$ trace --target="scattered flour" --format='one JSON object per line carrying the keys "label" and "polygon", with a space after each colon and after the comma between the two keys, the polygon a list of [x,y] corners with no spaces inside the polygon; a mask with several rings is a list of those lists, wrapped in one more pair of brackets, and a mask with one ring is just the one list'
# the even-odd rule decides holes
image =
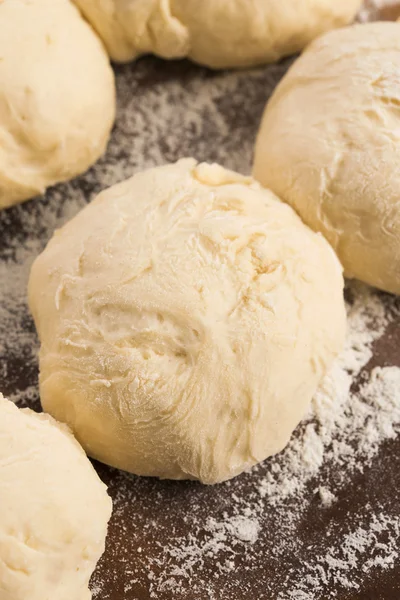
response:
{"label": "scattered flour", "polygon": [[382,336],[388,323],[384,305],[377,295],[367,288],[354,283],[352,288],[354,295],[353,303],[348,305],[348,332],[345,350],[324,380],[314,398],[309,412],[303,422],[300,435],[294,437],[285,451],[275,459],[276,463],[273,469],[259,484],[259,490],[262,497],[268,496],[270,503],[280,502],[285,497],[301,491],[310,478],[317,474],[324,462],[346,467],[346,477],[349,471],[360,470],[377,453],[380,443],[385,439],[393,437],[400,424],[400,386],[396,386],[400,373],[399,368],[375,369],[371,375],[371,382],[364,385],[355,393],[351,392],[352,385],[372,356],[372,344]]}
{"label": "scattered flour", "polygon": [[337,499],[337,497],[328,489],[326,487],[320,486],[317,490],[319,494],[321,501],[321,502],[324,507],[330,507]]}
{"label": "scattered flour", "polygon": [[[181,547],[166,547],[167,560],[171,566],[168,578],[163,581],[160,589],[174,586],[175,577],[195,576],[198,570],[204,567],[204,559],[209,556],[216,560],[220,570],[228,572],[234,569],[235,565],[234,559],[237,554],[237,548],[245,543],[251,545],[257,541],[260,526],[257,519],[238,515],[233,517],[225,516],[221,522],[209,517],[204,526],[206,536],[200,546],[198,536],[190,535],[186,544]],[[162,561],[157,564],[163,569],[166,565]],[[219,562],[218,557],[222,553],[225,557]],[[157,581],[157,586],[161,583]]]}
{"label": "scattered flour", "polygon": [[[398,567],[400,547],[399,505],[362,505],[340,517],[318,531],[318,511],[331,515],[344,502],[346,486],[370,466],[386,442],[395,438],[400,432],[400,369],[395,366],[370,364],[380,340],[387,330],[400,325],[400,301],[353,282],[347,287],[348,333],[346,348],[320,387],[302,424],[298,427],[285,451],[254,468],[251,472],[212,489],[194,484],[166,484],[106,469],[100,471],[107,480],[114,502],[113,537],[92,581],[93,600],[112,600],[111,590],[115,585],[126,600],[144,597],[184,600],[243,600],[326,600],[339,597],[339,591],[357,590],[365,578]],[[95,193],[140,169],[193,154],[201,160],[216,161],[243,172],[249,172],[254,138],[266,98],[288,66],[289,61],[263,69],[234,73],[212,73],[184,62],[185,69],[146,58],[133,67],[118,67],[119,114],[106,157],[80,179],[51,189],[43,198],[0,214],[0,390],[21,406],[39,407],[36,382],[38,342],[27,307],[26,287],[31,263],[57,227],[78,212]]]}
{"label": "scattered flour", "polygon": [[[345,349],[320,387],[308,412],[285,451],[253,469],[248,475],[223,485],[223,494],[231,493],[223,511],[210,509],[205,517],[201,506],[188,505],[184,520],[190,534],[171,531],[167,543],[156,542],[151,552],[137,548],[134,562],[126,544],[129,527],[124,530],[121,543],[115,551],[127,577],[126,594],[134,594],[135,586],[147,587],[151,598],[171,597],[185,599],[233,599],[240,596],[231,581],[238,569],[245,573],[259,570],[263,561],[282,559],[303,545],[298,530],[315,495],[324,510],[331,510],[354,473],[361,473],[371,463],[385,441],[395,438],[400,430],[400,368],[393,366],[366,368],[373,355],[373,347],[391,325],[399,322],[399,301],[352,281],[347,288],[348,335]],[[311,555],[300,567],[288,569],[286,581],[275,583],[270,576],[260,581],[266,594],[281,600],[316,600],[336,597],[330,590],[357,589],[366,574],[394,568],[397,564],[400,547],[398,517],[382,512],[376,514],[368,510],[352,516],[344,530],[331,533],[325,530],[313,553],[302,547],[302,553]],[[17,404],[38,407],[36,380],[38,343],[27,311],[25,290],[31,262],[53,229],[84,205],[84,199],[78,193],[70,203],[45,211],[23,216],[26,238],[22,243],[8,244],[6,255],[0,263],[0,280],[8,284],[0,286],[0,346],[2,388]],[[124,512],[130,499],[131,478],[123,476],[114,497],[115,515],[124,524]],[[103,583],[104,574],[100,567],[93,580],[93,596],[95,600],[108,600]],[[154,512],[165,510],[162,497],[155,504]],[[220,597],[220,588],[223,577],[227,595]],[[142,530],[153,527],[154,535],[159,527],[145,522]],[[44,234],[35,238],[39,222]],[[248,593],[252,592],[252,584],[248,584]],[[273,548],[267,541],[274,538]],[[218,486],[213,493],[218,498]]]}
{"label": "scattered flour", "polygon": [[[151,598],[157,598],[164,589],[174,590],[178,597],[185,598],[183,580],[199,593],[203,583],[202,576],[207,574],[207,557],[217,562],[221,573],[235,566],[235,557],[240,554],[242,562],[251,566],[266,558],[265,549],[256,542],[269,534],[267,513],[271,510],[280,523],[280,535],[275,546],[275,555],[284,557],[290,546],[290,536],[294,535],[310,504],[310,481],[321,483],[314,491],[325,510],[334,506],[341,489],[345,487],[354,473],[360,473],[370,464],[384,442],[397,436],[400,431],[400,368],[394,366],[365,369],[373,354],[373,344],[381,337],[392,320],[397,318],[398,305],[394,299],[392,311],[387,309],[380,294],[355,282],[348,285],[352,298],[348,305],[348,335],[346,347],[315,396],[310,410],[285,451],[253,470],[251,482],[241,494],[241,482],[230,482],[235,489],[230,509],[235,516],[225,515],[222,522],[209,518],[206,524],[193,520],[194,533],[187,537],[176,537],[160,551],[160,558],[148,560],[149,574],[157,566],[160,570],[158,577],[150,579]],[[317,555],[290,574],[279,600],[310,600],[335,597],[338,589],[357,589],[366,572],[394,568],[400,549],[399,518],[381,514],[374,514],[366,510],[365,514],[353,516],[346,530],[335,535],[323,554]],[[330,538],[330,530],[323,532],[319,545]],[[269,594],[274,593],[274,585],[269,581]],[[292,580],[304,582],[293,586]],[[400,502],[396,510],[400,516]]]}
{"label": "scattered flour", "polygon": [[[358,590],[366,575],[374,571],[390,569],[398,562],[399,556],[400,517],[391,517],[383,513],[379,515],[370,514],[359,516],[360,525],[356,525],[343,534],[340,545],[336,543],[328,548],[325,554],[316,556],[312,563],[306,562],[299,573],[298,583],[286,589],[284,593],[279,594],[277,600],[310,600],[310,598],[336,598],[335,593],[326,592],[328,587],[335,589]],[[312,595],[308,594],[310,589],[314,590]],[[383,535],[385,543],[380,542]]]}

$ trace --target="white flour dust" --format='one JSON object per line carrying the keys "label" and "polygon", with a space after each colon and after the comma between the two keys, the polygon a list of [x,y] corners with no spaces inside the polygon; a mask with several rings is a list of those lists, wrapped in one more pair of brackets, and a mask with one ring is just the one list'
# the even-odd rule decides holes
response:
{"label": "white flour dust", "polygon": [[[393,366],[368,366],[384,333],[399,322],[400,301],[356,283],[348,283],[348,336],[345,350],[320,387],[307,414],[285,451],[254,468],[251,472],[213,489],[176,483],[168,487],[117,472],[107,472],[114,503],[114,531],[111,563],[101,562],[92,581],[93,600],[112,600],[109,589],[123,578],[121,597],[128,600],[149,596],[158,600],[243,600],[331,600],[343,590],[356,591],[366,577],[374,577],[399,565],[400,541],[399,520],[400,506],[391,507],[389,500],[382,508],[363,503],[350,512],[343,493],[347,485],[372,465],[385,444],[400,434],[400,368]],[[54,230],[77,212],[96,192],[142,169],[193,154],[199,160],[215,161],[245,173],[249,172],[254,139],[266,99],[290,62],[262,69],[232,73],[211,73],[185,62],[184,72],[172,64],[145,58],[133,68],[118,67],[119,113],[107,154],[95,167],[76,181],[53,188],[45,197],[11,210],[12,229],[6,211],[1,214],[0,267],[0,390],[20,404],[38,408],[37,377],[37,339],[27,306],[26,289],[30,266]],[[332,515],[340,503],[344,517],[331,520],[328,527],[315,533],[303,533],[319,511]],[[274,564],[288,564],[285,576],[278,579],[270,576]]]}
{"label": "white flour dust", "polygon": [[[400,535],[400,518],[392,518],[383,513],[379,515],[370,514],[359,517],[360,524],[355,523],[341,539],[341,543],[332,545],[324,555],[317,555],[312,563],[305,562],[298,583],[288,590],[279,594],[277,600],[310,600],[310,598],[319,598],[323,593],[325,598],[335,598],[335,595],[325,592],[327,586],[349,590],[358,590],[366,574],[375,571],[390,569],[398,562],[399,556],[398,540]],[[311,596],[308,591],[310,588],[314,590]],[[381,538],[385,539],[385,543],[380,542]]]}
{"label": "white flour dust", "polygon": [[[400,367],[375,367],[368,375],[364,368],[372,356],[372,346],[383,334],[393,318],[385,308],[379,294],[364,286],[354,283],[349,286],[353,300],[348,306],[348,336],[345,350],[323,382],[312,403],[309,413],[284,452],[268,461],[265,474],[263,466],[254,468],[253,493],[240,494],[240,483],[230,482],[235,491],[232,495],[231,515],[226,514],[222,522],[209,519],[206,524],[192,521],[194,534],[186,538],[178,537],[162,548],[159,559],[148,561],[151,597],[156,598],[167,588],[181,594],[188,581],[192,590],[199,593],[203,587],[210,592],[207,598],[213,598],[212,587],[201,574],[207,575],[206,558],[212,557],[221,574],[235,568],[235,556],[245,554],[248,565],[265,559],[263,548],[257,544],[266,513],[273,509],[281,524],[281,538],[275,546],[275,555],[284,557],[290,543],[290,539],[310,504],[309,482],[318,480],[319,484],[314,490],[323,508],[328,509],[336,502],[336,495],[355,472],[361,473],[378,452],[382,443],[395,437],[400,431]],[[304,564],[291,578],[304,583],[291,585],[288,581],[278,600],[309,600],[334,597],[326,590],[333,584],[334,588],[357,589],[364,573],[392,568],[399,555],[399,518],[372,514],[366,506],[365,511],[348,524],[343,532],[330,538],[330,531],[323,532],[328,544],[324,552]],[[249,537],[239,534],[235,524],[242,524]],[[357,380],[361,382],[358,391],[352,392],[352,386]],[[334,480],[334,490],[326,486]],[[159,576],[151,576],[155,567]],[[269,593],[275,592],[271,583]]]}
{"label": "white flour dust", "polygon": [[[349,283],[348,334],[345,350],[321,385],[303,422],[299,427],[285,451],[253,469],[246,482],[246,492],[241,477],[224,485],[231,491],[229,508],[221,514],[211,512],[205,520],[191,504],[184,518],[190,529],[189,536],[172,531],[167,544],[156,543],[152,552],[140,551],[133,560],[122,543],[118,550],[118,558],[131,580],[126,592],[144,578],[152,598],[163,598],[164,594],[180,598],[218,598],[220,578],[227,578],[227,593],[235,597],[229,590],[229,578],[239,565],[250,572],[266,558],[263,537],[276,536],[272,558],[281,559],[300,542],[296,533],[313,497],[325,511],[334,507],[341,490],[355,473],[360,473],[371,463],[384,442],[395,437],[400,432],[400,368],[392,366],[364,369],[373,355],[373,346],[398,317],[399,306],[396,300],[357,283]],[[267,594],[275,594],[279,600],[317,600],[330,598],[329,588],[356,589],[365,574],[393,568],[399,557],[398,519],[385,513],[375,514],[365,507],[338,532],[324,532],[324,543],[317,545],[315,552],[276,589],[272,580],[262,582]],[[9,283],[0,289],[0,327],[3,352],[22,353],[22,369],[37,369],[37,339],[32,327],[26,327],[27,311],[25,290],[31,261],[43,245],[43,239],[29,235],[23,244],[12,247],[6,261],[0,262],[0,275]],[[84,205],[84,198],[77,194],[75,200],[58,210],[30,217],[32,229],[39,219],[48,232]],[[37,386],[31,385],[19,392],[17,387],[9,390],[11,399],[23,405],[36,405]],[[129,499],[130,480],[122,478],[121,488],[114,502],[116,516]],[[94,600],[105,600],[101,571],[97,571],[93,584]],[[19,374],[7,373],[7,361],[2,363],[4,383],[11,381]],[[217,579],[210,578],[210,562],[219,575]],[[161,500],[153,510],[165,510]],[[272,515],[279,528],[273,532]],[[152,524],[144,523],[144,530]]]}
{"label": "white flour dust", "polygon": [[[301,537],[301,527],[314,516],[309,512],[312,505],[326,511],[333,510],[347,484],[372,464],[382,445],[400,433],[400,369],[395,366],[366,368],[373,355],[373,346],[398,318],[399,307],[397,301],[356,283],[349,286],[347,346],[316,394],[309,412],[284,452],[252,470],[250,474],[223,484],[225,496],[229,491],[229,499],[222,514],[211,507],[205,514],[196,495],[188,497],[184,521],[190,533],[182,535],[173,527],[163,531],[160,522],[141,522],[142,533],[156,540],[152,552],[147,554],[142,548],[132,556],[130,547],[118,546],[117,554],[130,575],[129,591],[140,583],[150,591],[150,598],[189,598],[218,600],[224,588],[224,598],[242,598],[232,580],[239,567],[242,574],[240,593],[254,593],[254,582],[246,584],[246,573],[257,572],[257,578],[265,561],[285,561],[290,554],[301,551],[303,562],[289,569],[286,580],[276,582],[270,576],[260,582],[259,598],[283,600],[326,600],[337,597],[338,590],[357,590],[366,577],[376,577],[380,572],[392,569],[400,562],[399,521],[400,506],[390,514],[384,509],[377,513],[369,504],[361,505],[341,523],[334,521],[311,543]],[[128,476],[119,483],[120,494],[115,498],[115,510],[122,515],[132,480]],[[154,514],[167,509],[161,496],[154,506]],[[101,581],[96,577],[97,600],[103,600]],[[213,489],[213,498],[218,497],[219,486]],[[266,539],[274,539],[273,545],[264,543]],[[168,542],[157,541],[158,534]]]}
{"label": "white flour dust", "polygon": [[[229,578],[239,565],[249,572],[267,558],[263,537],[276,536],[272,553],[274,559],[282,558],[300,542],[296,533],[314,495],[324,511],[333,508],[341,490],[355,473],[360,473],[372,462],[384,442],[397,436],[400,430],[400,368],[392,366],[364,369],[373,355],[373,346],[398,317],[399,306],[395,299],[355,282],[348,285],[348,335],[345,349],[315,395],[309,411],[285,451],[252,470],[243,489],[243,480],[239,478],[224,485],[231,491],[229,509],[220,514],[211,511],[205,520],[195,507],[189,505],[184,519],[190,529],[189,536],[172,531],[167,544],[156,543],[152,553],[138,552],[134,561],[123,544],[118,548],[118,559],[129,575],[132,587],[145,577],[151,598],[164,598],[163,593],[182,598],[217,598],[221,578],[228,578],[226,592],[235,597],[229,590]],[[262,582],[267,594],[281,594],[278,600],[317,600],[330,598],[329,588],[356,589],[364,574],[392,568],[397,563],[400,549],[397,518],[384,513],[375,514],[365,507],[339,532],[324,532],[324,543],[317,545],[315,552],[276,589],[272,580]],[[0,288],[0,328],[2,344],[0,354],[22,355],[21,370],[31,369],[36,378],[38,345],[33,328],[27,326],[26,286],[30,265],[51,230],[85,204],[85,198],[77,193],[75,200],[56,210],[40,211],[24,221],[27,238],[21,246],[17,240],[9,248],[9,255],[0,264],[0,275],[8,284]],[[32,384],[21,391],[14,384],[8,395],[21,405],[36,405],[38,388]],[[129,501],[129,479],[122,479],[121,489],[114,500],[115,514]],[[101,571],[97,571],[93,584],[94,600],[105,600]],[[2,361],[2,381],[7,384],[20,375],[7,372],[7,361]],[[38,219],[45,232],[45,236],[36,238],[28,232],[38,226]],[[217,579],[210,579],[210,562],[218,575]],[[165,510],[161,501],[154,505],[155,512]],[[278,531],[273,531],[274,523],[278,524]],[[152,525],[144,522],[144,530]]]}
{"label": "white flour dust", "polygon": [[[372,343],[383,335],[388,322],[383,305],[377,296],[365,287],[354,284],[355,295],[353,304],[348,306],[348,331],[345,349],[321,385],[303,422],[301,434],[293,439],[284,453],[277,457],[275,466],[259,485],[260,496],[268,498],[270,503],[279,502],[285,497],[301,492],[308,480],[316,474],[325,462],[342,466],[349,470],[359,468],[378,451],[379,445],[382,441],[395,435],[395,430],[400,421],[400,388],[392,384],[393,378],[399,380],[400,368],[376,369],[371,373],[371,382],[366,384],[355,394],[351,393],[351,385],[372,356]],[[382,425],[388,417],[393,427]]]}

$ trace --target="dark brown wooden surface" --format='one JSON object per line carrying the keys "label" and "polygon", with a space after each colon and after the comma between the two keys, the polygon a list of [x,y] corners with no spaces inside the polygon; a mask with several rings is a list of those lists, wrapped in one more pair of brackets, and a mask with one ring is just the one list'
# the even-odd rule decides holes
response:
{"label": "dark brown wooden surface", "polygon": [[[304,574],[304,564],[312,564],[316,556],[323,554],[336,536],[339,540],[349,524],[358,521],[363,514],[400,516],[400,441],[398,437],[383,444],[379,453],[363,472],[354,473],[337,492],[337,501],[329,508],[321,506],[314,491],[319,479],[308,482],[298,523],[288,530],[283,515],[296,512],[296,498],[271,507],[266,500],[258,539],[249,555],[244,544],[235,546],[234,567],[223,573],[216,563],[224,561],[224,551],[202,555],[202,563],[194,566],[191,577],[175,577],[175,585],[160,590],[154,581],[166,567],[163,550],[172,538],[186,540],[193,534],[198,542],[209,534],[205,525],[210,516],[221,522],[232,507],[232,493],[252,499],[258,482],[272,465],[267,461],[253,473],[243,475],[232,482],[213,487],[187,482],[165,482],[128,475],[95,463],[114,500],[115,511],[110,524],[106,551],[98,566],[93,580],[96,600],[206,600],[306,600],[310,598],[349,600],[400,600],[400,539],[391,569],[363,571],[361,562],[357,567],[358,589],[348,589],[338,581],[328,580],[318,592],[312,583],[304,595],[284,595]],[[201,159],[215,160],[242,171],[249,171],[254,138],[265,102],[290,62],[241,73],[214,73],[186,62],[168,62],[146,57],[135,64],[116,67],[119,96],[119,114],[106,157],[87,174],[68,184],[57,186],[45,196],[0,213],[0,259],[4,264],[15,259],[19,247],[26,248],[35,237],[39,242],[37,252],[45,244],[53,228],[87,201],[105,185],[121,179],[143,166],[174,160],[187,154]],[[11,297],[19,286],[8,286],[7,275],[3,275],[0,285],[7,300],[8,324],[3,321],[0,330],[0,390],[6,395],[17,395],[23,404],[38,409],[36,387],[37,377],[36,340],[25,297]],[[400,365],[400,303],[382,294],[389,309],[398,311],[384,337],[375,344],[373,358],[367,366],[367,372],[374,366]],[[335,489],[335,472],[324,476],[330,488]],[[190,108],[195,114],[191,120],[185,116]],[[198,100],[204,92],[204,103]]]}

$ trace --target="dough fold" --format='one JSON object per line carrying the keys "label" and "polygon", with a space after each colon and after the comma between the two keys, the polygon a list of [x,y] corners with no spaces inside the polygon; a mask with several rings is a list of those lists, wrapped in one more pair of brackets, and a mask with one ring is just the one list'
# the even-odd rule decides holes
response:
{"label": "dough fold", "polygon": [[212,484],[229,478],[282,449],[305,412],[319,381],[342,346],[345,330],[342,269],[328,243],[305,226],[291,208],[250,179],[216,165],[198,164],[192,159],[183,159],[175,164],[149,169],[101,193],[92,203],[58,231],[32,267],[29,285],[29,301],[41,341],[40,360],[40,388],[43,407],[58,419],[69,424],[88,454],[99,460],[137,474],[175,479],[190,478]]}
{"label": "dough fold", "polygon": [[115,115],[115,89],[113,72],[101,41],[69,0],[3,0],[0,4],[0,209],[23,201],[42,193],[53,184],[70,179],[87,170],[105,150]]}
{"label": "dough fold", "polygon": [[74,0],[80,9],[102,38],[112,59],[121,62],[132,60],[143,54],[153,53],[165,58],[179,58],[188,57],[197,62],[213,68],[243,67],[272,62],[303,49],[308,43],[324,31],[352,22],[361,4],[360,0]]}
{"label": "dough fold", "polygon": [[324,234],[338,254],[348,277],[354,277],[388,292],[400,294],[400,79],[399,75],[400,53],[400,23],[377,22],[330,32],[315,41],[293,65],[276,89],[267,105],[257,139],[253,172],[255,178],[292,206],[311,228]]}
{"label": "dough fold", "polygon": [[0,394],[0,600],[90,600],[89,579],[104,549],[108,521],[111,515],[112,505],[105,486],[100,480],[84,452],[67,427],[58,423],[48,415],[36,413],[28,409],[19,409]]}

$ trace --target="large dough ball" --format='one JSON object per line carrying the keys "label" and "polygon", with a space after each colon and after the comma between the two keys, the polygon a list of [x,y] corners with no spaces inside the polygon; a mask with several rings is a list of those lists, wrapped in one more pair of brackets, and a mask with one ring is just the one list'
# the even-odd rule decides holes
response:
{"label": "large dough ball", "polygon": [[295,63],[277,88],[266,108],[256,145],[254,168],[255,177],[295,208],[305,222],[315,230],[323,233],[335,249],[345,268],[346,274],[393,293],[400,292],[400,23],[373,23],[331,32],[313,43]]}
{"label": "large dough ball", "polygon": [[88,586],[89,579],[104,549],[108,521],[111,515],[112,505],[105,486],[100,480],[83,451],[67,427],[56,422],[48,415],[37,414],[28,409],[20,410],[0,395],[0,600],[89,600],[91,596]]}
{"label": "large dough ball", "polygon": [[361,0],[74,0],[102,37],[113,60],[128,61],[142,54],[153,53],[166,58],[188,57],[199,63],[215,68],[242,67],[275,61],[286,55],[297,52],[323,31],[346,24],[352,20],[361,4]]}
{"label": "large dough ball", "polygon": [[87,169],[104,151],[114,119],[115,107],[114,77],[105,51],[99,39],[69,0],[3,0],[0,4],[0,209],[20,202],[44,191],[46,187],[73,177]]}
{"label": "large dough ball", "polygon": [[40,384],[43,407],[57,418],[69,424],[89,454],[110,464],[138,474],[171,478],[197,478],[208,484],[225,480],[282,449],[303,415],[319,381],[343,343],[345,324],[342,269],[327,241],[304,226],[293,210],[250,179],[213,165],[198,164],[191,158],[172,165],[148,170],[104,192],[56,234],[33,265],[29,287],[30,304],[42,344],[40,354]]}

